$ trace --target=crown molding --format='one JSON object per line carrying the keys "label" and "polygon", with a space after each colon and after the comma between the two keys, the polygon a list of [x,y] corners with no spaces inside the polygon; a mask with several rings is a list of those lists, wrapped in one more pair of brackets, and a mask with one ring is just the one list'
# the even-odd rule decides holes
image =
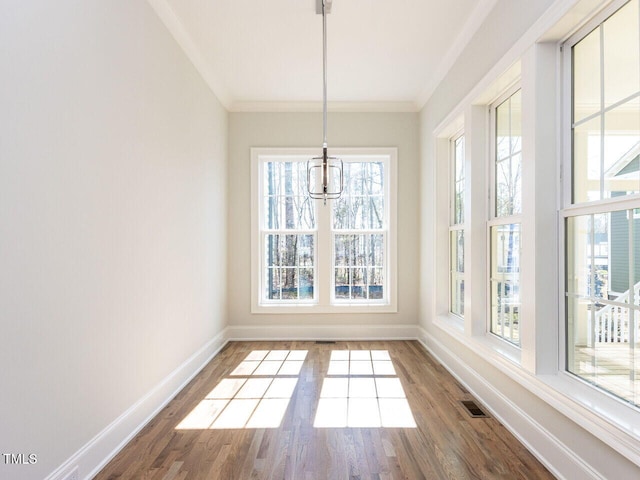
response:
{"label": "crown molding", "polygon": [[427,85],[415,101],[420,110],[423,108],[437,87],[455,63],[464,50],[496,4],[498,0],[480,0],[471,13],[462,30],[444,56]]}
{"label": "crown molding", "polygon": [[168,0],[147,0],[147,2],[152,8],[188,58],[202,77],[208,86],[224,107],[228,110],[232,102],[232,97],[229,91],[215,73],[215,71],[205,59],[202,53],[193,40],[167,1]]}
{"label": "crown molding", "polygon": [[[228,109],[231,112],[322,112],[323,108],[322,102],[290,102],[286,101],[282,102],[239,101],[232,103]],[[414,102],[329,102],[327,106],[329,112],[387,113],[418,112],[421,108]]]}

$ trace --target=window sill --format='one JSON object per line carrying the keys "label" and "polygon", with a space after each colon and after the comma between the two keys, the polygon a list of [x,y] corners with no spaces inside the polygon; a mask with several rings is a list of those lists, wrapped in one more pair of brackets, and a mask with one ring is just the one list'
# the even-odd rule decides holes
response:
{"label": "window sill", "polygon": [[483,335],[471,336],[467,336],[464,331],[464,319],[455,315],[450,314],[438,316],[433,324],[445,331],[450,335],[469,346],[477,353],[486,356],[487,354],[496,355],[500,358],[506,360],[510,363],[516,365],[519,369],[521,362],[521,349],[518,347],[489,333]]}
{"label": "window sill", "polygon": [[586,430],[603,441],[635,464],[640,466],[640,411],[632,405],[597,388],[575,376],[566,372],[558,372],[558,375],[539,375],[534,378],[539,381],[535,389],[528,388],[534,393]]}
{"label": "window sill", "polygon": [[454,336],[464,335],[464,320],[462,317],[452,314],[443,315],[436,317],[434,324],[440,328],[446,331],[450,334]]}

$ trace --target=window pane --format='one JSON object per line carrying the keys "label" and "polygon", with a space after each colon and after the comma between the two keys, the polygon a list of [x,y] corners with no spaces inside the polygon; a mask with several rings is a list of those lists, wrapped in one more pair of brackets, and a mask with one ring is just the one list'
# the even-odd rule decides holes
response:
{"label": "window pane", "polygon": [[[638,327],[640,316],[638,311],[611,304],[597,304],[588,300],[569,296],[567,303],[567,320],[569,348],[567,354],[567,370],[616,395],[635,404],[640,404],[638,396],[640,385],[634,374],[638,367]],[[629,335],[630,329],[635,329],[635,343]]]}
{"label": "window pane", "polygon": [[269,196],[264,198],[265,217],[264,218],[265,223],[264,227],[268,229],[284,229],[313,230],[315,226],[314,210],[312,200],[307,196],[302,197],[290,196]]}
{"label": "window pane", "polygon": [[608,19],[603,25],[604,53],[604,92],[605,108],[624,99],[640,90],[640,83],[639,74],[640,70],[639,53],[639,41],[638,0],[629,2]]}
{"label": "window pane", "polygon": [[567,219],[567,294],[582,298],[591,298],[599,308],[601,302],[611,301],[640,305],[638,290],[640,289],[640,220],[632,210],[620,210],[607,213],[571,217]]}
{"label": "window pane", "polygon": [[464,316],[464,279],[459,278],[455,276],[452,276],[451,281],[451,299],[450,312],[460,316]]}
{"label": "window pane", "polygon": [[264,299],[277,300],[281,299],[281,269],[277,268],[267,268],[265,271],[265,284]]}
{"label": "window pane", "polygon": [[567,273],[566,277],[567,287],[567,293],[579,297],[586,298],[590,296],[592,289],[592,278],[591,274],[592,260],[592,252],[596,254],[600,258],[608,256],[608,243],[604,243],[598,242],[596,249],[593,249],[592,238],[592,225],[591,216],[569,217],[566,222],[567,242]]}
{"label": "window pane", "polygon": [[300,161],[294,162],[265,162],[264,167],[264,214],[263,227],[269,229],[302,229],[311,230],[315,228],[315,214],[313,202],[309,197],[307,192],[306,167],[305,163]]}
{"label": "window pane", "polygon": [[348,197],[342,196],[339,199],[334,201],[334,229],[365,229],[367,230],[383,228],[384,218],[384,197],[380,196],[352,196]]}
{"label": "window pane", "polygon": [[451,243],[450,248],[451,255],[450,256],[451,263],[450,268],[452,272],[459,273],[464,273],[464,230],[454,230],[450,232],[450,239]]}
{"label": "window pane", "polygon": [[510,150],[511,156],[521,152],[522,147],[521,143],[522,135],[522,127],[521,123],[522,115],[522,99],[521,90],[519,90],[513,94],[510,99],[510,107],[511,111],[510,122],[511,122],[510,129]]}
{"label": "window pane", "polygon": [[313,266],[314,252],[314,235],[288,235],[270,234],[265,236],[265,259],[267,266]]}
{"label": "window pane", "polygon": [[[574,121],[573,140],[573,201],[578,203],[640,192],[640,177],[637,158],[639,153],[640,129],[640,81],[638,1],[634,0],[623,7],[573,48],[574,57],[573,94]],[[604,84],[602,90],[600,84],[601,71],[603,72]],[[583,122],[586,116],[600,113],[595,117]],[[609,108],[626,99],[624,104]],[[605,49],[600,52],[601,41]]]}
{"label": "window pane", "polygon": [[384,174],[384,164],[380,162],[344,162],[344,191],[340,198],[333,202],[333,229],[380,229],[384,227],[384,190],[383,186]]}
{"label": "window pane", "polygon": [[334,293],[337,300],[382,300],[384,297],[384,276],[382,268],[366,268],[351,267],[347,268],[335,268],[334,278],[335,280],[335,289]]}
{"label": "window pane", "polygon": [[297,289],[298,285],[298,272],[296,268],[283,268],[281,277],[282,281],[282,299],[297,299],[298,297]]}
{"label": "window pane", "polygon": [[354,235],[334,235],[334,261],[336,266],[342,266],[353,265],[355,260],[353,253]]}
{"label": "window pane", "polygon": [[352,285],[351,283],[352,298],[357,299],[365,299],[367,294],[366,289],[366,279],[367,281],[366,269],[362,268],[353,268],[352,271]]}
{"label": "window pane", "polygon": [[640,97],[634,99],[607,112],[605,116],[604,159],[604,196],[608,198],[640,192],[640,166],[639,162],[640,146]]}
{"label": "window pane", "polygon": [[264,298],[271,300],[296,300],[302,298],[313,299],[314,261],[314,235],[290,235],[268,234],[265,238],[265,253],[264,257],[266,261]]}
{"label": "window pane", "polygon": [[494,174],[495,178],[495,217],[500,217],[521,214],[521,208],[521,93],[518,91],[496,108],[496,130],[495,147],[496,153]]}
{"label": "window pane", "polygon": [[455,230],[450,232],[450,312],[463,316],[464,311],[464,230]]}
{"label": "window pane", "polygon": [[610,203],[597,203],[597,209],[604,212],[571,217],[566,219],[566,280],[567,370],[594,384],[636,405],[640,405],[640,383],[636,380],[640,362],[638,347],[640,315],[640,209],[618,209],[616,199],[640,192],[640,31],[638,0],[631,0],[573,48],[573,105],[574,111],[573,146],[573,182],[572,197],[574,202],[596,201],[610,199]]}
{"label": "window pane", "polygon": [[601,103],[600,44],[600,29],[597,28],[573,47],[573,119],[575,123],[599,111]]}
{"label": "window pane", "polygon": [[369,299],[375,299],[380,300],[384,298],[384,279],[383,268],[369,268],[368,271],[369,280],[367,281],[369,292]]}
{"label": "window pane", "polygon": [[350,299],[350,286],[351,282],[350,275],[350,268],[335,268],[335,299]]}
{"label": "window pane", "polygon": [[520,224],[506,224],[491,227],[491,332],[515,344],[519,344],[519,318],[520,296],[519,288],[520,268]]}
{"label": "window pane", "polygon": [[[584,215],[567,219],[567,244],[568,256],[567,287],[568,369],[621,397],[638,402],[632,395],[639,385],[629,382],[631,370],[635,370],[629,350],[638,339],[638,314],[640,291],[640,234],[640,218],[636,218],[635,210],[619,210],[603,214]],[[629,304],[634,309],[626,308],[620,304]]]}
{"label": "window pane", "polygon": [[334,261],[336,266],[383,266],[384,258],[384,236],[381,234],[362,234],[358,235],[352,234],[347,235],[341,234],[334,235],[335,255]]}
{"label": "window pane", "polygon": [[573,202],[577,203],[591,201],[600,199],[601,157],[601,122],[599,116],[574,128],[573,133]]}
{"label": "window pane", "polygon": [[510,153],[510,99],[508,99],[496,108],[496,159],[501,160],[509,157]]}
{"label": "window pane", "polygon": [[455,140],[454,151],[454,164],[453,168],[454,172],[453,184],[454,194],[453,224],[460,224],[464,223],[464,200],[465,178],[465,171],[464,164],[465,160],[464,153],[464,137],[462,136]]}
{"label": "window pane", "polygon": [[381,299],[383,296],[384,236],[380,234],[369,234],[351,235],[334,234],[335,256],[334,262],[335,299]]}
{"label": "window pane", "polygon": [[496,166],[496,217],[515,215],[521,213],[521,155],[517,154],[499,162]]}
{"label": "window pane", "polygon": [[301,299],[313,299],[314,297],[313,291],[314,281],[314,270],[311,268],[302,268],[299,272],[299,294]]}

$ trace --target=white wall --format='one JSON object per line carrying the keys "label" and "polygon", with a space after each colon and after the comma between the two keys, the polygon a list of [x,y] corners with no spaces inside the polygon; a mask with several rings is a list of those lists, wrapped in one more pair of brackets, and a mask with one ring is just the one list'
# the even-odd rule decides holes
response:
{"label": "white wall", "polygon": [[[80,464],[81,479],[122,439],[116,426],[134,427],[153,395],[177,388],[194,370],[187,360],[200,361],[215,347],[210,343],[224,328],[226,321],[226,192],[227,114],[146,2],[87,0],[4,0],[0,20],[0,307],[0,453],[37,454],[36,465],[7,465],[0,456],[0,478],[45,478],[85,446],[89,449],[74,457]],[[112,424],[125,410],[129,415]]]}
{"label": "white wall", "polygon": [[[553,308],[557,291],[557,273],[541,278],[540,270],[550,273],[555,267],[536,268],[541,264],[554,264],[556,257],[554,253],[556,234],[553,227],[544,231],[539,225],[555,224],[555,211],[553,207],[556,172],[548,157],[555,149],[555,114],[545,122],[544,116],[554,111],[555,60],[548,58],[549,45],[532,47],[537,37],[529,30],[538,20],[578,2],[543,0],[535,2],[500,0],[421,112],[420,122],[423,193],[421,199],[421,292],[420,323],[424,330],[423,343],[460,380],[560,478],[640,478],[640,468],[631,459],[639,449],[638,438],[618,430],[586,405],[574,400],[570,392],[552,386],[570,384],[557,371],[558,339],[547,331],[559,328],[557,308]],[[535,186],[535,204],[523,205],[523,229],[536,225],[535,238],[527,238],[527,251],[535,253],[523,261],[537,273],[527,278],[528,295],[533,291],[534,303],[528,311],[541,318],[529,318],[536,331],[523,340],[522,359],[503,353],[512,350],[494,343],[467,325],[465,331],[440,316],[439,294],[445,286],[433,267],[446,249],[446,234],[442,241],[442,209],[435,206],[444,200],[436,195],[436,178],[446,167],[436,165],[437,142],[433,132],[461,114],[466,114],[467,137],[479,144],[476,128],[487,128],[487,109],[473,106],[478,85],[486,84],[487,76],[500,75],[520,58],[523,65],[523,98],[527,97],[527,128],[536,132],[535,145],[525,135],[522,145],[533,158],[523,158],[528,172],[537,176],[538,183],[533,179],[523,179],[523,190],[532,195]],[[470,159],[473,168],[486,170],[487,152],[485,146],[472,151],[476,156]],[[486,200],[486,187],[482,176],[470,175],[467,181],[484,183],[471,186],[476,199]],[[486,238],[484,219],[475,217],[469,233],[476,239]],[[543,57],[552,78],[546,78],[541,69],[531,75],[531,65]],[[485,263],[486,252],[467,260],[477,266]],[[474,284],[480,290],[473,293],[474,299],[484,294],[485,279]],[[553,339],[550,345],[535,344],[539,338]],[[551,316],[545,301],[551,290]],[[483,312],[466,304],[466,312]],[[534,92],[548,96],[543,99],[530,96]],[[482,210],[473,205],[466,212]],[[545,173],[541,171],[544,165],[552,165]],[[522,38],[529,38],[529,44],[523,44]],[[520,52],[514,55],[514,48],[521,48]],[[543,209],[546,216],[536,216]],[[549,352],[555,353],[555,358],[549,358]],[[551,198],[542,198],[545,191]],[[551,373],[552,364],[557,372]]]}
{"label": "white wall", "polygon": [[229,318],[232,337],[291,338],[309,338],[334,337],[338,335],[356,337],[382,335],[389,336],[413,336],[416,331],[399,327],[418,324],[418,271],[416,267],[419,253],[418,204],[419,198],[418,115],[414,113],[330,113],[328,117],[328,138],[330,147],[398,147],[398,313],[334,315],[326,314],[286,315],[252,314],[250,296],[251,282],[251,189],[250,147],[322,147],[322,113],[231,113],[229,131],[229,293]]}

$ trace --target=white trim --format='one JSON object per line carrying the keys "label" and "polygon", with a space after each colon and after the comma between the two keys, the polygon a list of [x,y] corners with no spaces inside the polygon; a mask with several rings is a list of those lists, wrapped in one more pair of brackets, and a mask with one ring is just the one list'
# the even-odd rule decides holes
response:
{"label": "white trim", "polygon": [[[588,4],[596,3],[596,6],[590,5],[586,8],[587,12],[599,11],[602,7],[602,0],[556,0],[541,16],[512,46],[458,103],[433,131],[436,136],[440,136],[439,131],[453,120],[463,114],[469,105],[491,104],[496,96],[487,96],[488,91],[494,91],[494,87],[499,84],[499,93],[505,90],[520,73],[520,58],[536,41],[555,42],[561,40],[554,36],[550,36],[549,32],[555,29],[566,17],[569,12],[583,4]],[[576,20],[572,18],[572,22]]]}
{"label": "white trim", "polygon": [[413,340],[418,338],[419,329],[418,325],[330,325],[324,324],[306,325],[295,324],[291,325],[271,325],[267,327],[259,325],[228,326],[228,341],[279,341],[314,341],[319,340],[338,341],[357,340],[361,341],[374,340]]}
{"label": "white trim", "polygon": [[228,333],[226,328],[206,343],[203,347],[198,350],[140,399],[130,407],[55,470],[47,476],[45,480],[63,480],[77,468],[79,474],[78,478],[91,479],[123,448],[127,445],[144,426],[150,421],[218,354],[228,341]]}
{"label": "white trim", "polygon": [[599,9],[598,13],[594,12],[587,17],[587,21],[583,23],[580,27],[574,30],[562,43],[566,46],[572,47],[589,34],[589,33],[597,28],[607,19],[623,6],[631,0],[609,0]]}
{"label": "white trim", "polygon": [[604,476],[591,467],[585,459],[581,457],[568,446],[559,440],[547,429],[524,411],[513,401],[497,389],[451,350],[438,341],[427,332],[422,329],[419,341],[428,352],[478,400],[496,418],[537,458],[559,479],[572,479],[577,478],[584,479],[605,480]]}
{"label": "white trim", "polygon": [[441,61],[430,78],[427,85],[417,98],[416,104],[422,109],[429,100],[437,87],[442,81],[453,66],[484,22],[496,4],[498,0],[480,0],[470,14],[460,33],[451,45],[443,57]]}
{"label": "white trim", "polygon": [[[239,101],[231,101],[228,110],[233,113],[242,112],[252,113],[261,112],[323,112],[323,102],[298,102],[292,101],[288,102],[268,101]],[[397,113],[402,112],[415,113],[420,111],[421,107],[415,102],[339,102],[328,102],[327,109],[330,112],[350,112],[373,113]]]}
{"label": "white trim", "polygon": [[[588,463],[588,458],[582,458],[567,445],[562,443],[511,400],[504,395],[453,352],[418,325],[278,325],[266,327],[259,325],[228,326],[176,369],[146,395],[132,406],[48,476],[44,480],[64,480],[76,467],[82,479],[92,478],[203,369],[229,341],[344,340],[417,340],[500,421],[558,478],[604,479]],[[492,346],[483,345],[476,337],[467,338],[459,327],[445,321],[449,326],[441,329],[455,340],[462,342],[492,365],[575,423],[577,429],[583,428],[640,467],[640,425],[626,424],[631,431],[613,427],[602,412],[604,402],[613,405],[620,421],[628,420],[630,407],[617,399],[603,395],[601,401],[583,404],[561,392],[583,388],[590,394],[591,387],[578,380],[564,376],[533,376],[523,371],[514,359],[500,353]]]}
{"label": "white trim", "polygon": [[587,202],[570,205],[563,209],[559,212],[560,216],[565,218],[575,216],[606,213],[614,211],[629,210],[640,208],[640,194],[634,194],[618,197],[614,197],[592,202]]}
{"label": "white trim", "polygon": [[[235,99],[213,67],[208,64],[199,48],[178,18],[167,0],[147,0],[162,22],[227,111],[234,112],[322,112],[322,102],[306,102],[296,101],[286,102]],[[481,0],[471,13],[460,34],[452,44],[423,90],[413,101],[379,102],[329,102],[328,107],[329,111],[340,112],[420,112],[429,100],[436,88],[446,76],[459,57],[494,7],[498,0]],[[494,67],[454,110],[459,114],[464,110],[464,106],[486,89],[492,81],[521,55],[528,46],[538,40],[545,41],[557,41],[558,39],[548,34],[567,13],[581,4],[587,5],[580,12],[588,11],[592,14],[603,8],[601,0],[556,0],[537,21],[512,47]],[[559,30],[565,30],[564,24]]]}

